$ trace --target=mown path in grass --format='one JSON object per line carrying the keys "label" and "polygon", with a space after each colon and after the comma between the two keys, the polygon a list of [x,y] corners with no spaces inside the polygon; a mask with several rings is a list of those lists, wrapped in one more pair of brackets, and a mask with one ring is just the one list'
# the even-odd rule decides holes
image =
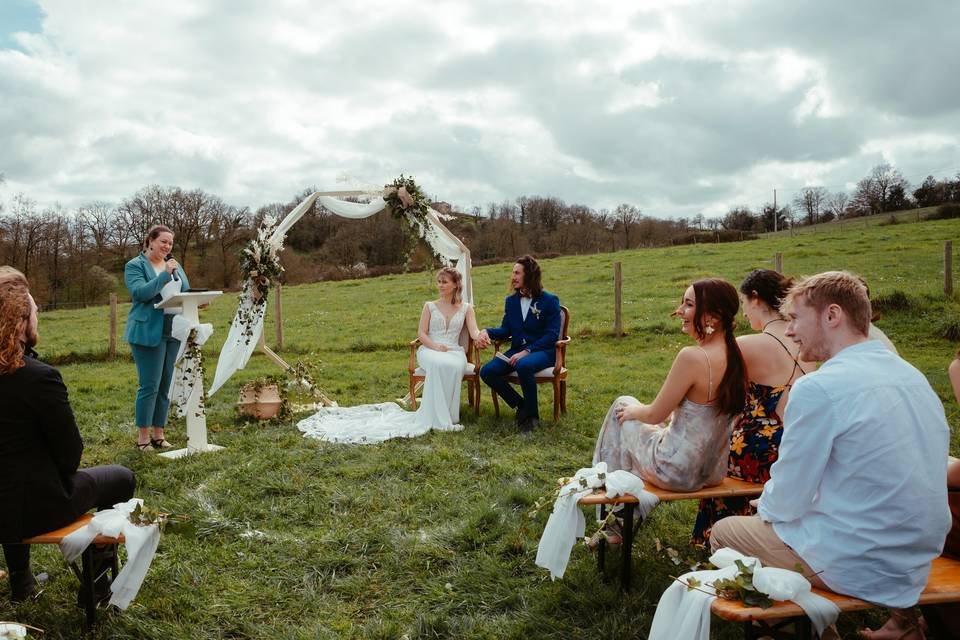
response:
{"label": "mown path in grass", "polygon": [[[575,547],[565,579],[553,582],[532,562],[545,515],[528,524],[524,513],[557,480],[589,462],[599,422],[611,400],[622,392],[651,399],[684,338],[669,315],[686,284],[700,276],[719,275],[737,283],[753,267],[771,267],[774,253],[782,252],[786,272],[799,275],[834,268],[849,268],[867,277],[885,315],[879,324],[909,361],[925,373],[944,401],[953,427],[958,415],[944,371],[957,345],[943,336],[960,334],[959,304],[940,295],[943,240],[960,238],[960,220],[876,227],[850,232],[560,258],[544,261],[545,283],[572,311],[568,413],[557,425],[547,419],[531,439],[520,438],[508,417],[495,421],[487,389],[478,420],[463,402],[463,431],[363,447],[328,444],[302,438],[293,421],[262,426],[237,420],[233,405],[242,382],[277,370],[259,355],[207,403],[211,441],[228,447],[224,452],[171,462],[135,452],[131,412],[137,379],[125,345],[120,361],[65,364],[61,367],[86,444],[83,465],[119,462],[136,470],[139,495],[152,505],[193,517],[198,526],[196,537],[166,536],[137,602],[125,613],[106,616],[92,638],[555,638],[645,637],[659,595],[681,567],[656,548],[656,539],[691,560],[701,557],[685,544],[696,505],[680,503],[659,507],[635,544],[635,591],[623,597],[613,576],[600,577],[587,550]],[[430,273],[284,288],[285,357],[313,364],[320,385],[343,404],[384,401],[406,393],[407,342],[414,337],[422,302],[435,296]],[[14,608],[6,602],[6,587],[0,587],[0,619],[20,620],[48,630],[44,638],[75,638],[82,617],[73,604],[76,583],[52,549],[37,549],[34,567],[53,576],[41,600]],[[107,308],[41,314],[41,355],[63,360],[82,359],[106,348]],[[477,311],[481,326],[499,323],[509,264],[475,269]],[[232,293],[217,301],[207,314],[217,330],[206,349],[208,384],[235,305]],[[625,338],[613,337],[612,262],[623,262]],[[738,638],[739,628],[717,624],[714,638]],[[551,391],[541,386],[541,415],[550,416]],[[184,443],[181,423],[168,430],[177,445]],[[850,617],[841,628],[848,633],[865,618]]]}

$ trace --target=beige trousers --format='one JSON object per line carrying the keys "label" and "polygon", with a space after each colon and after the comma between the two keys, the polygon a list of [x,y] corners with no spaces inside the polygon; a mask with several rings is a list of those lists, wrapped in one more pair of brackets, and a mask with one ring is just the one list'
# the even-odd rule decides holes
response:
{"label": "beige trousers", "polygon": [[829,589],[803,559],[777,536],[771,524],[763,521],[760,517],[756,516],[734,516],[723,518],[713,526],[710,540],[712,552],[722,548],[731,548],[745,555],[758,558],[763,566],[793,569],[798,563],[803,569],[804,574],[814,587]]}

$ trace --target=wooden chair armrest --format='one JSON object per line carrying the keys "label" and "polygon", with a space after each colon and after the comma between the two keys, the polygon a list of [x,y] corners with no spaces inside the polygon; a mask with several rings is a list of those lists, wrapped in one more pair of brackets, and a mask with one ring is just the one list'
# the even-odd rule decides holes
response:
{"label": "wooden chair armrest", "polygon": [[491,343],[494,347],[494,353],[500,352],[499,351],[499,349],[501,345],[507,342],[506,340],[492,340]]}
{"label": "wooden chair armrest", "polygon": [[567,345],[572,339],[568,336],[556,342],[556,351],[554,375],[559,375],[560,371],[565,365],[565,353]]}
{"label": "wooden chair armrest", "polygon": [[408,370],[410,375],[414,374],[416,367],[416,350],[420,343],[420,339],[416,338],[409,343],[410,351],[408,365]]}

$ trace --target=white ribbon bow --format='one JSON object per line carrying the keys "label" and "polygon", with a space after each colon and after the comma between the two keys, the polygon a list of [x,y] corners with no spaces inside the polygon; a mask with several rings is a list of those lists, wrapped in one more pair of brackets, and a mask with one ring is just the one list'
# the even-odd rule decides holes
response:
{"label": "white ribbon bow", "polygon": [[548,569],[552,580],[563,576],[569,560],[570,553],[577,539],[585,535],[585,517],[577,506],[578,500],[598,487],[606,487],[607,496],[613,498],[621,495],[632,494],[638,498],[640,518],[645,518],[659,500],[655,495],[645,490],[642,479],[629,472],[620,469],[607,474],[607,462],[601,462],[592,468],[581,468],[561,490],[540,540],[535,562],[537,566]]}
{"label": "white ribbon bow", "polygon": [[[740,572],[735,562],[739,560],[745,565],[753,565],[753,584],[761,592],[766,594],[773,600],[791,600],[801,607],[810,619],[818,634],[835,622],[839,614],[839,608],[829,600],[811,592],[810,582],[800,573],[782,568],[762,567],[758,559],[742,555],[733,549],[723,548],[714,553],[709,560],[719,569],[694,571],[685,574],[671,584],[662,595],[657,607],[649,635],[649,640],[708,640],[710,628],[710,605],[717,597],[712,583],[719,579],[733,579]],[[688,589],[686,585],[690,577],[700,583],[696,589]]]}
{"label": "white ribbon bow", "polygon": [[123,535],[128,559],[111,585],[112,596],[109,603],[125,610],[135,597],[139,590],[155,555],[160,537],[159,527],[155,524],[144,526],[134,525],[129,519],[130,514],[143,503],[142,499],[135,498],[126,502],[115,504],[113,508],[97,512],[88,524],[65,537],[60,544],[60,550],[68,563],[74,562],[86,549],[98,535],[114,538]]}

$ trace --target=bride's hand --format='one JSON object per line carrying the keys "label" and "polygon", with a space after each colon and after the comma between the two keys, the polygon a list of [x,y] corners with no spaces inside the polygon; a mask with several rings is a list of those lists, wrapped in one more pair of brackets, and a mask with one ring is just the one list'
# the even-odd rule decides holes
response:
{"label": "bride's hand", "polygon": [[615,414],[619,423],[621,424],[628,420],[638,420],[643,408],[643,404],[637,403],[639,404],[625,405],[621,405],[615,410]]}
{"label": "bride's hand", "polygon": [[450,349],[447,346],[439,344],[437,344],[434,349],[440,352],[446,352]]}

